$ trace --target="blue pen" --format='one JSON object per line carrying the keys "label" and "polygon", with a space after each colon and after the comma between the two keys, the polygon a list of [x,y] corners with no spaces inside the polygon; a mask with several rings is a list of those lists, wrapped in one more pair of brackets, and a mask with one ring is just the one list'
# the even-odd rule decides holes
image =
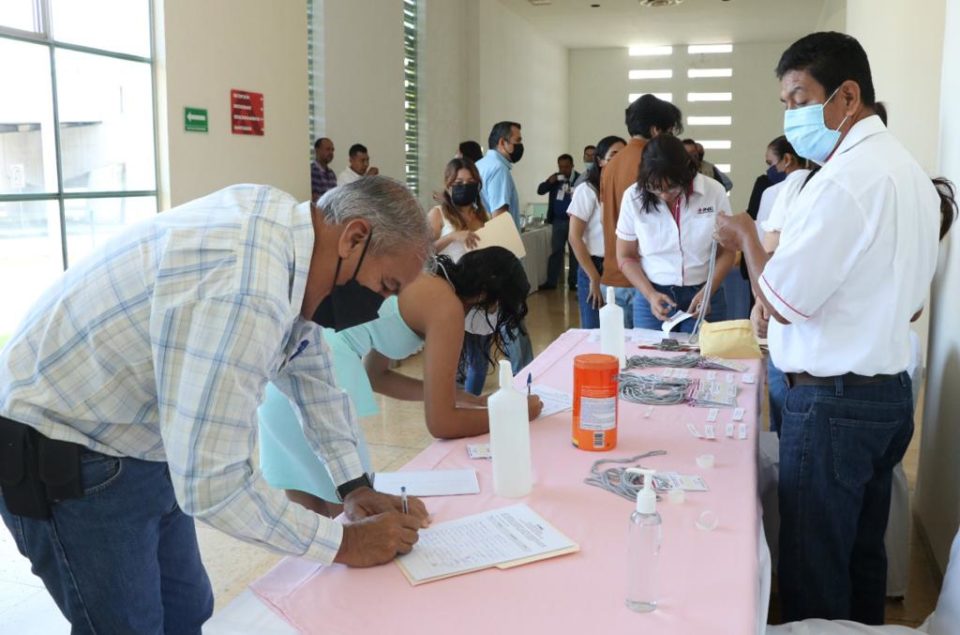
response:
{"label": "blue pen", "polygon": [[528,373],[527,382],[528,396],[532,396],[532,373]]}

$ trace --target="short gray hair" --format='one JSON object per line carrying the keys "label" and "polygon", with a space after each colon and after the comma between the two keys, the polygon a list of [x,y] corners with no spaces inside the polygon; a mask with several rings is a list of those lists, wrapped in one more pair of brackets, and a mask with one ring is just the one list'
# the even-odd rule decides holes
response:
{"label": "short gray hair", "polygon": [[425,257],[430,254],[433,242],[424,211],[408,188],[399,182],[383,176],[366,176],[354,182],[338,186],[327,192],[318,201],[317,206],[325,221],[331,224],[343,224],[355,219],[363,219],[369,222],[373,229],[368,252],[372,254],[413,250]]}

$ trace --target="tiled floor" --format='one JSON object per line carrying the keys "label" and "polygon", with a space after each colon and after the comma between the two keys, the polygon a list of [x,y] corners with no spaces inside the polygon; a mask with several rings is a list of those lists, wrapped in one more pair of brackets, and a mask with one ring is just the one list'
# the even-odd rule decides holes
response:
{"label": "tiled floor", "polygon": [[[38,579],[30,573],[28,563],[17,552],[10,534],[0,529],[0,634],[32,635],[53,635],[70,631]],[[213,585],[217,606],[224,606],[278,561],[281,557],[238,541],[203,525],[197,525],[202,554]],[[423,424],[422,405],[381,398],[381,414],[362,422],[370,446],[374,467],[379,470],[393,470],[403,465],[432,441]],[[911,546],[910,587],[904,602],[888,602],[887,621],[908,625],[919,625],[935,606],[940,584],[939,575],[923,545],[914,534]],[[578,324],[575,294],[560,290],[534,294],[530,300],[530,314],[527,321],[531,334],[535,353],[542,351],[558,334]],[[904,463],[912,491],[916,475],[920,434],[919,423]],[[399,370],[412,376],[421,376],[421,360],[416,357],[402,363]],[[778,614],[775,597],[771,616]],[[493,387],[492,378],[488,383],[488,390]]]}

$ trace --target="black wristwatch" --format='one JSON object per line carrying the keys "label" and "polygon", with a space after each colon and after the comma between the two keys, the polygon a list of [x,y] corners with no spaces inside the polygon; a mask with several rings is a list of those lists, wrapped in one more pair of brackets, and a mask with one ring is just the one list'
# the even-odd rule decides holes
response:
{"label": "black wristwatch", "polygon": [[353,491],[361,487],[374,488],[368,475],[364,472],[360,477],[346,482],[337,487],[337,493],[341,501],[341,502]]}

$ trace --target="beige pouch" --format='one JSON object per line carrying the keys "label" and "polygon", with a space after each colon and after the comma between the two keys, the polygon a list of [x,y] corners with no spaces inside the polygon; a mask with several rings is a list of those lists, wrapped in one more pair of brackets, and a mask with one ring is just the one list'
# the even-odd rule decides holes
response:
{"label": "beige pouch", "polygon": [[759,345],[754,335],[750,320],[743,319],[711,323],[703,322],[700,329],[699,338],[700,351],[703,357],[715,357],[727,359],[760,359],[762,355]]}

